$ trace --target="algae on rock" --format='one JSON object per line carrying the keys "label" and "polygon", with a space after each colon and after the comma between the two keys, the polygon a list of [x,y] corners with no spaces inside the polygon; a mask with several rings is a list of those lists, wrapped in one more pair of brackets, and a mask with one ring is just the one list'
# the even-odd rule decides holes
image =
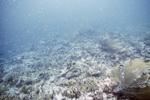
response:
{"label": "algae on rock", "polygon": [[21,90],[20,91],[21,93],[28,94],[32,92],[33,90],[34,92],[34,88],[31,86],[24,86],[26,85],[22,86]]}
{"label": "algae on rock", "polygon": [[88,78],[84,80],[83,81],[81,84],[81,90],[85,92],[91,92],[97,90],[95,89],[99,89],[98,88],[97,84],[96,79],[91,77],[92,78]]}
{"label": "algae on rock", "polygon": [[145,72],[148,71],[150,68],[150,62],[146,63],[139,59],[134,59],[136,60],[126,62],[124,65],[117,66],[113,68],[112,69],[112,76],[114,80],[115,81],[120,84],[118,86],[116,89],[114,89],[115,94],[116,93],[120,93],[120,92],[128,97],[133,98],[131,99],[148,100],[146,99],[150,98],[150,95],[147,94],[150,94],[150,86],[148,86],[148,84],[149,74]]}
{"label": "algae on rock", "polygon": [[[79,81],[78,82],[74,80],[75,81],[71,80],[66,81],[69,82],[67,84],[69,83],[69,86],[68,84],[65,91],[63,92],[63,96],[65,96],[69,98],[76,99],[80,97],[82,93],[94,92],[93,93],[98,89],[98,87],[97,82],[95,78],[91,77],[89,78],[83,79],[79,79]],[[63,83],[66,84],[66,83],[67,82]]]}
{"label": "algae on rock", "polygon": [[7,86],[2,86],[0,83],[0,95],[1,97],[4,93],[5,95],[6,90],[8,89]]}
{"label": "algae on rock", "polygon": [[80,97],[81,93],[81,92],[78,86],[70,86],[70,87],[65,90],[67,91],[64,91],[63,95],[69,98],[76,98],[76,99]]}

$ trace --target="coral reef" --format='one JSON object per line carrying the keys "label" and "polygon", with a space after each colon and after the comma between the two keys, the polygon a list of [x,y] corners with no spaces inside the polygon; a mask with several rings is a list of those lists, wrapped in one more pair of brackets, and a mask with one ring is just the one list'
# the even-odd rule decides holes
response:
{"label": "coral reef", "polygon": [[97,90],[98,90],[97,82],[96,79],[95,79],[91,77],[92,78],[87,78],[82,80],[78,80],[78,82],[77,82],[74,80],[69,80],[64,83],[65,86],[67,86],[67,88],[64,92],[63,95],[69,98],[79,98],[83,92],[88,93],[89,92],[93,92]]}
{"label": "coral reef", "polygon": [[34,92],[34,88],[31,86],[24,86],[26,85],[22,86],[21,90],[20,91],[21,93],[28,94],[32,92],[33,90]]}
{"label": "coral reef", "polygon": [[[0,98],[0,100],[20,100],[20,97],[16,96],[12,96],[8,94],[4,95],[3,94]],[[26,100],[25,98],[24,100]]]}
{"label": "coral reef", "polygon": [[150,31],[146,32],[146,33],[144,37],[144,40],[143,40],[146,45],[150,46]]}
{"label": "coral reef", "polygon": [[0,84],[0,96],[4,94],[5,94],[6,90],[8,89],[7,86],[4,86]]}
{"label": "coral reef", "polygon": [[[67,36],[68,35],[60,37],[58,33],[53,39],[50,35],[46,40],[43,38],[33,44],[32,43],[28,46],[22,47],[19,53],[12,54],[6,59],[0,58],[0,100],[118,100],[141,99],[145,99],[149,93],[150,82],[149,77],[149,67],[148,69],[150,58],[150,48],[148,44],[138,36],[138,33],[142,33],[140,27],[136,28],[130,27],[126,29],[118,27],[113,29],[112,27],[108,27],[103,25],[97,29],[89,27],[87,28],[89,29],[83,28],[83,30],[79,29],[81,31],[76,31]],[[112,71],[113,80],[110,79],[111,67]],[[130,59],[134,59],[136,60],[129,61],[124,64],[125,60],[126,61]],[[148,36],[146,36],[144,40],[148,40]],[[150,29],[143,29],[144,32]],[[139,35],[143,37],[143,34]],[[18,51],[21,48],[17,48]],[[135,59],[136,58],[141,58],[139,59]]]}
{"label": "coral reef", "polygon": [[148,50],[148,52],[144,54],[144,59],[146,62],[150,62],[150,52]]}
{"label": "coral reef", "polygon": [[113,68],[112,69],[112,76],[115,81],[119,84],[117,87],[118,88],[115,88],[113,92],[116,93],[122,93],[128,97],[133,98],[131,99],[148,100],[150,97],[149,95],[150,91],[150,86],[148,85],[149,83],[148,84],[149,74],[147,72],[150,68],[150,62],[146,63],[144,62],[140,59],[134,59],[133,61],[129,61],[127,62],[123,65],[119,65]]}
{"label": "coral reef", "polygon": [[121,41],[120,43],[118,39],[111,40],[109,36],[106,36],[104,37],[100,40],[100,45],[101,45],[100,49],[105,52],[114,53],[123,52],[124,50],[121,46]]}
{"label": "coral reef", "polygon": [[80,88],[79,90],[78,86],[73,86],[68,88],[67,87],[66,91],[64,91],[63,95],[69,98],[76,98],[76,99],[80,97],[81,95]]}
{"label": "coral reef", "polygon": [[3,77],[5,78],[3,79],[5,83],[9,84],[11,86],[17,85],[15,84],[18,82],[19,78],[19,74],[15,72],[11,72],[13,73],[10,73]]}
{"label": "coral reef", "polygon": [[96,79],[92,78],[88,78],[84,80],[83,81],[81,84],[81,90],[84,91],[89,92],[97,90],[98,88],[97,84]]}

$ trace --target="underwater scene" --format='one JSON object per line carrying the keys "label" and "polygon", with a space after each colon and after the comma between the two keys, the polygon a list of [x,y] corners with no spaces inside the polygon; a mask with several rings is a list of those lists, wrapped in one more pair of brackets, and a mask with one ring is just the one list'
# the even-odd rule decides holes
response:
{"label": "underwater scene", "polygon": [[0,100],[150,100],[150,0],[0,0]]}

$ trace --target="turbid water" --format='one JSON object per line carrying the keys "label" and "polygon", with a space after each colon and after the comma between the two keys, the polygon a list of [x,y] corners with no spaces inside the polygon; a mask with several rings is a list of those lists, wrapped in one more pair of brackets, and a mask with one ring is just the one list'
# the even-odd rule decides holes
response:
{"label": "turbid water", "polygon": [[[149,70],[150,52],[150,21],[149,0],[121,0],[117,1],[99,0],[91,1],[93,0],[63,0],[65,1],[57,0],[16,0],[1,0],[0,3],[0,59],[0,99],[3,100],[128,100],[132,99],[134,100],[138,99],[143,100],[148,98],[141,98],[144,97],[148,97],[150,84],[149,75]],[[137,87],[140,92],[134,92]],[[113,70],[116,73],[112,73]],[[128,78],[128,83],[126,80]]]}

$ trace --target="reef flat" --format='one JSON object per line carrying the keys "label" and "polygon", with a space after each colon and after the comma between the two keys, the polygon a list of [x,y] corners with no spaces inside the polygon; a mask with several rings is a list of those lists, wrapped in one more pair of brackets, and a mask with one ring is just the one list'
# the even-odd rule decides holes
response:
{"label": "reef flat", "polygon": [[[101,27],[97,29],[87,28],[79,30],[72,32],[72,35],[67,35],[63,37],[58,37],[56,36],[48,40],[40,39],[37,44],[31,44],[27,47],[22,47],[21,52],[17,53],[10,57],[6,59],[0,59],[0,99],[3,100],[66,100],[130,100],[129,95],[123,94],[118,93],[119,90],[115,91],[115,89],[118,89],[118,85],[117,81],[113,80],[111,74],[112,68],[118,65],[124,65],[126,61],[131,61],[138,58],[143,65],[150,61],[150,25],[148,24],[140,25],[134,25],[123,27],[117,27],[113,28],[109,27]],[[145,79],[147,83],[147,87],[149,87],[150,80],[148,75]],[[149,74],[149,70],[146,72],[141,72]]]}

